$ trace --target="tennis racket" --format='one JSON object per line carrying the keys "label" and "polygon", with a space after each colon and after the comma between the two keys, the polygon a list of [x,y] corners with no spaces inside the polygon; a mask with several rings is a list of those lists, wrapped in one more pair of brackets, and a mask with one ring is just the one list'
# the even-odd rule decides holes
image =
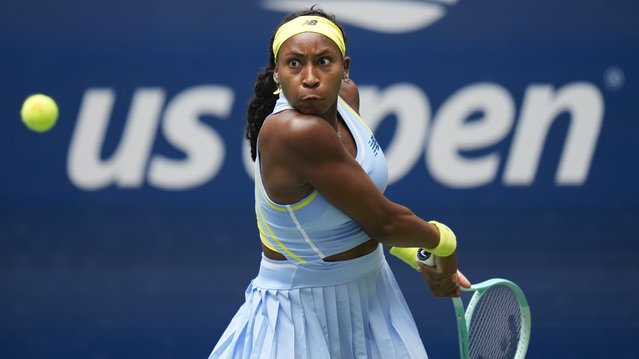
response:
{"label": "tennis racket", "polygon": [[[530,338],[531,324],[530,308],[523,292],[515,283],[505,279],[495,278],[473,285],[469,289],[461,287],[462,291],[474,292],[466,310],[460,296],[452,299],[455,311],[458,331],[460,355],[462,359],[521,359],[525,358]],[[434,257],[424,250],[419,250],[417,256],[419,261],[430,266],[435,266]]]}

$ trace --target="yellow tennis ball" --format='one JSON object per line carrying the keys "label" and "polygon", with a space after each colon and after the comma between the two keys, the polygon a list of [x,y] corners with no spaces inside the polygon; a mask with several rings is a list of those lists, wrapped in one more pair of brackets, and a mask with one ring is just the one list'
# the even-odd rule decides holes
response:
{"label": "yellow tennis ball", "polygon": [[54,126],[58,117],[58,108],[56,103],[51,97],[41,94],[36,94],[28,97],[23,104],[21,111],[22,120],[27,127],[32,130],[38,132],[46,132]]}

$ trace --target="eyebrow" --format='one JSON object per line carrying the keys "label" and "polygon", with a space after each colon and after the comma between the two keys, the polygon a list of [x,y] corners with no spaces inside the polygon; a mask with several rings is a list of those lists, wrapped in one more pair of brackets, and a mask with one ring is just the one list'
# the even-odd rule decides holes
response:
{"label": "eyebrow", "polygon": [[[302,53],[294,50],[288,50],[284,52],[283,55],[288,56],[303,57],[306,55]],[[327,48],[328,49],[325,49],[316,54],[313,54],[313,56],[324,56],[331,52],[331,50]]]}

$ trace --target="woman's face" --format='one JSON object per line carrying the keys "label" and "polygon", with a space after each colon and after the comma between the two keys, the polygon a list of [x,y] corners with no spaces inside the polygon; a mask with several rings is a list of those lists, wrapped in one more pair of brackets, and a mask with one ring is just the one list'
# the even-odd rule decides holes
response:
{"label": "woman's face", "polygon": [[323,35],[316,33],[309,32],[296,35],[285,41],[280,48],[274,75],[275,80],[280,83],[285,96],[291,105],[300,112],[306,114],[320,115],[324,114],[335,105],[340,88],[342,79],[348,74],[348,67],[351,60],[347,57],[343,59],[340,50],[334,42]]}

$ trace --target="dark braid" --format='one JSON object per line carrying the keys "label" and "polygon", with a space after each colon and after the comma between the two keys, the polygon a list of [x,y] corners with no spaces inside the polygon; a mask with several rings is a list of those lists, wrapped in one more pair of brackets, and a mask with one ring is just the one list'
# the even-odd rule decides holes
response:
{"label": "dark braid", "polygon": [[[278,96],[273,94],[277,87],[273,77],[275,66],[275,59],[272,50],[272,46],[275,35],[274,31],[269,43],[269,64],[258,75],[254,87],[254,95],[251,99],[248,106],[247,115],[246,138],[250,141],[251,149],[251,157],[255,162],[257,151],[257,138],[261,127],[266,117],[271,114],[275,106]],[[344,38],[345,43],[347,43],[347,38],[342,28],[336,21],[334,16],[326,14],[323,10],[317,9],[314,6],[309,9],[287,15],[276,29],[280,26],[289,21],[300,16],[322,16],[334,22],[340,29]]]}

